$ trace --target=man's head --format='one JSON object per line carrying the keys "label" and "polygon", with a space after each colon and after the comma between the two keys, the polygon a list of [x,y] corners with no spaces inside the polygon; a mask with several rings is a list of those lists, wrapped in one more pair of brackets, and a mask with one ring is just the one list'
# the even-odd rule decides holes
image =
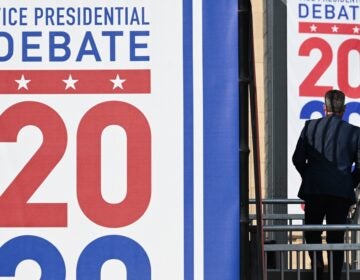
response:
{"label": "man's head", "polygon": [[344,113],[345,109],[345,96],[343,92],[339,90],[330,90],[326,92],[325,97],[325,104],[324,108],[326,114],[336,114],[341,115]]}

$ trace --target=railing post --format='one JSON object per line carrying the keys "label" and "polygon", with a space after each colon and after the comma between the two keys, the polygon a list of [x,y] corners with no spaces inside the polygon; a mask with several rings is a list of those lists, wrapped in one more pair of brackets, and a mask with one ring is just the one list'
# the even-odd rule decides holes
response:
{"label": "railing post", "polygon": [[329,254],[330,254],[329,267],[330,280],[333,280],[333,251],[331,250]]}

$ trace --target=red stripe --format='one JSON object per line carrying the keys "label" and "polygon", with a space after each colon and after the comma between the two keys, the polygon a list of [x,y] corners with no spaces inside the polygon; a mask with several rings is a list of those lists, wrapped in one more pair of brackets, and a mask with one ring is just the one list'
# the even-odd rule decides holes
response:
{"label": "red stripe", "polygon": [[[151,73],[149,69],[143,70],[0,70],[0,94],[147,94],[151,93]],[[62,80],[68,80],[71,74],[73,80],[79,80],[74,84],[75,89],[70,87],[66,89],[66,83]],[[19,84],[15,81],[21,79],[23,74],[25,80],[30,80],[27,84],[27,89],[23,87],[19,89]],[[110,80],[115,80],[117,75],[120,79],[125,80],[122,84],[123,90],[119,87],[114,88],[114,83]]]}
{"label": "red stripe", "polygon": [[[355,24],[335,23],[331,23],[309,22],[299,22],[299,33],[311,33],[322,34],[351,35],[356,35],[360,36],[360,24]],[[359,28],[359,32],[357,33],[353,32],[355,27]],[[316,26],[316,31],[311,31],[311,26]],[[332,28],[337,27],[337,32],[334,32]]]}

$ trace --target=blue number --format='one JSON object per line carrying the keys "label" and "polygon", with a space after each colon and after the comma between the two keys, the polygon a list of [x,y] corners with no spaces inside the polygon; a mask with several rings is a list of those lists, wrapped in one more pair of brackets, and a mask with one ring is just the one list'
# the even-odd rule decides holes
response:
{"label": "blue number", "polygon": [[304,106],[301,111],[300,115],[300,119],[311,119],[311,115],[316,112],[320,113],[323,116],[325,116],[323,107],[324,103],[320,101],[311,101],[304,105]]}
{"label": "blue number", "polygon": [[49,279],[56,280],[64,280],[66,272],[64,261],[60,253],[55,246],[48,241],[42,238],[34,236],[20,236],[7,241],[0,249],[0,276],[13,277],[15,276],[16,269],[19,263],[25,260],[32,260],[38,263],[42,270],[41,280],[45,280]]}
{"label": "blue number", "polygon": [[[78,261],[77,270],[77,280],[101,280],[101,267],[106,261],[114,259],[120,260],[125,264],[127,271],[127,280],[151,280],[151,267],[149,259],[143,248],[133,240],[123,236],[112,235],[102,237],[95,240],[88,245],[81,254]],[[115,275],[113,279],[117,279]]]}
{"label": "blue number", "polygon": [[[300,119],[311,119],[312,114],[318,112],[316,113],[321,113],[322,117],[324,114],[323,107],[324,103],[320,101],[311,101],[306,104],[305,104],[300,113]],[[346,109],[343,118],[344,121],[349,122],[350,116],[355,113],[359,115],[360,115],[360,103],[358,102],[350,102],[346,104]]]}
{"label": "blue number", "polygon": [[350,102],[346,104],[346,109],[343,118],[345,121],[349,122],[350,116],[351,114],[356,113],[360,115],[360,103],[358,102]]}

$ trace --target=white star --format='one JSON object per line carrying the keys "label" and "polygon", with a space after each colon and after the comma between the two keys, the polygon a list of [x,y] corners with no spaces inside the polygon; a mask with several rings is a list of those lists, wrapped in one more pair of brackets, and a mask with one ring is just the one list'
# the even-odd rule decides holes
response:
{"label": "white star", "polygon": [[353,29],[353,33],[354,33],[358,34],[360,29],[358,26],[355,26]]}
{"label": "white star", "polygon": [[318,27],[314,24],[313,23],[310,27],[311,32],[316,32],[317,28]]}
{"label": "white star", "polygon": [[24,89],[28,90],[28,86],[26,85],[32,80],[26,80],[23,74],[22,73],[20,80],[16,80],[14,81],[18,83],[18,90],[22,89],[20,88],[26,88]]}
{"label": "white star", "polygon": [[121,89],[123,89],[123,85],[122,84],[126,81],[125,79],[121,79],[117,73],[117,75],[115,79],[113,79],[109,80],[114,84],[113,87],[113,89],[116,89],[117,87]]}
{"label": "white star", "polygon": [[338,27],[335,25],[331,27],[333,33],[337,33],[339,28],[340,27]]}
{"label": "white star", "polygon": [[61,80],[65,83],[66,83],[65,91],[66,90],[69,88],[71,88],[75,90],[76,89],[75,85],[78,81],[79,80],[75,80],[73,79],[71,74],[70,74],[67,80]]}

